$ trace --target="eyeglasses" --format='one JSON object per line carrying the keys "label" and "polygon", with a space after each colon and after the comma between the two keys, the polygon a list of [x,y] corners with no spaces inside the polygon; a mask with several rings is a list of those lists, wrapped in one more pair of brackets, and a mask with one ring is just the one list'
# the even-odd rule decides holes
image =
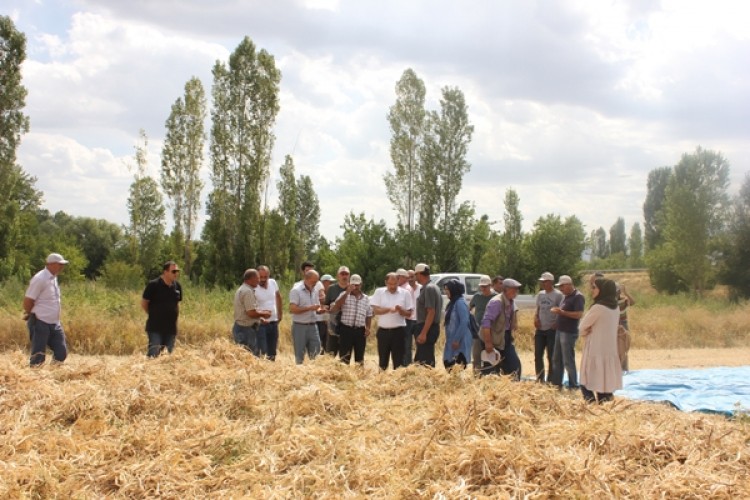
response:
{"label": "eyeglasses", "polygon": [[346,276],[350,275],[350,273],[348,272],[343,271],[339,273],[339,275]]}

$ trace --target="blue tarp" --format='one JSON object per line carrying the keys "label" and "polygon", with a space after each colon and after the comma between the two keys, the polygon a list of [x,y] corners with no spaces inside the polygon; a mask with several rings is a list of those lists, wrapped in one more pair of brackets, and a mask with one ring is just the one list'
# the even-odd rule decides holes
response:
{"label": "blue tarp", "polygon": [[623,376],[623,389],[616,392],[617,396],[625,397],[629,399],[668,402],[683,411],[690,412],[697,411],[719,413],[730,415],[737,413],[750,413],[750,365],[740,367],[724,367],[700,369],[679,369],[659,370],[655,369],[632,371]]}

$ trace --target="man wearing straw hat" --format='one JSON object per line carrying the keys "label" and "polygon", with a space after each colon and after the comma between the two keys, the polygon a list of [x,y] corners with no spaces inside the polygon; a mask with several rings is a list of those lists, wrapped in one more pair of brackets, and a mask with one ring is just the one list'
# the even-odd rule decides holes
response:
{"label": "man wearing straw hat", "polygon": [[46,356],[46,350],[48,346],[52,349],[54,360],[61,363],[67,358],[67,348],[65,336],[61,323],[61,296],[57,276],[68,262],[59,253],[52,253],[47,257],[45,268],[39,271],[31,280],[23,301],[24,318],[27,322],[31,344],[30,367],[38,366],[45,362]]}

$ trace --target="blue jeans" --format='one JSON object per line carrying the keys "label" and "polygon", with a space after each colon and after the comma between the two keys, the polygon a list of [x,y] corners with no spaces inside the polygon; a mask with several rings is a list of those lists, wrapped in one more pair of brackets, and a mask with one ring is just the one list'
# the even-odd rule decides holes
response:
{"label": "blue jeans", "polygon": [[274,361],[277,353],[278,339],[278,321],[274,321],[265,324],[261,324],[257,334],[258,342],[258,349],[261,356],[265,356],[270,360]]}
{"label": "blue jeans", "polygon": [[255,355],[257,348],[257,339],[258,327],[257,325],[247,326],[239,325],[236,321],[233,326],[232,332],[234,340],[237,344],[241,345],[246,349],[254,353]]}
{"label": "blue jeans", "polygon": [[302,364],[304,360],[305,351],[311,360],[315,358],[320,352],[320,339],[316,323],[309,324],[297,323],[292,323],[292,337],[295,354],[295,360],[297,364]]}
{"label": "blue jeans", "polygon": [[53,356],[55,361],[63,362],[67,356],[67,346],[64,332],[60,323],[52,324],[44,322],[36,318],[36,315],[32,314],[27,321],[31,344],[30,359],[30,366],[40,365],[45,362],[47,345],[53,350]]}
{"label": "blue jeans", "polygon": [[557,330],[555,338],[555,344],[553,354],[553,373],[550,381],[554,384],[561,387],[563,379],[563,371],[566,371],[568,376],[568,384],[569,388],[578,388],[578,379],[575,361],[575,344],[579,335],[578,333],[570,333]]}
{"label": "blue jeans", "polygon": [[158,357],[165,347],[169,353],[172,353],[175,343],[176,333],[168,334],[170,333],[148,332],[147,333],[149,341],[148,350],[148,357]]}

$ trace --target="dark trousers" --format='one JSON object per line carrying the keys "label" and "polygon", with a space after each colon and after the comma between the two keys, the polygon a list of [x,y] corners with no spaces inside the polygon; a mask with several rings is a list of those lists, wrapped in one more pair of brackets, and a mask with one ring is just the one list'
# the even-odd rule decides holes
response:
{"label": "dark trousers", "polygon": [[320,337],[321,347],[322,345],[321,353],[325,353],[326,349],[328,333],[328,321],[317,321],[318,332]]}
{"label": "dark trousers", "polygon": [[408,366],[412,363],[413,359],[413,347],[414,339],[413,332],[416,321],[414,320],[407,319],[406,322],[404,341],[404,354],[403,359],[402,366]]}
{"label": "dark trousers", "polygon": [[339,330],[339,349],[341,361],[345,364],[350,364],[352,349],[354,352],[355,362],[359,364],[363,364],[366,344],[365,327],[351,327],[340,323]]}
{"label": "dark trousers", "polygon": [[[416,351],[414,357],[414,363],[428,366],[435,367],[435,344],[439,336],[440,328],[438,323],[433,323],[429,328],[427,335],[426,342],[421,345],[418,341],[416,344]],[[424,323],[418,323],[414,325],[413,334],[415,338],[421,333]]]}
{"label": "dark trousers", "polygon": [[402,366],[404,355],[403,351],[404,347],[405,327],[389,328],[378,328],[376,335],[379,360],[379,365],[382,370],[387,370],[389,362],[389,356],[392,360],[393,368],[396,369]]}
{"label": "dark trousers", "polygon": [[[258,345],[261,357],[265,356],[271,361],[275,360],[277,352],[279,334],[278,331],[278,321],[273,321],[261,325],[258,331]],[[265,339],[263,344],[261,339]]]}
{"label": "dark trousers", "polygon": [[513,343],[513,337],[510,330],[505,330],[505,345],[504,350],[500,351],[502,361],[495,366],[490,368],[483,368],[481,371],[481,375],[487,375],[493,373],[507,375],[511,375],[513,379],[517,381],[520,380],[522,369],[521,362]]}
{"label": "dark trousers", "polygon": [[[556,330],[552,329],[549,330],[536,330],[534,339],[535,347],[535,364],[536,380],[539,382],[551,382],[552,368],[552,359],[554,350]],[[546,378],[545,377],[545,359],[543,358],[546,350],[547,367]]]}
{"label": "dark trousers", "polygon": [[158,357],[165,347],[169,353],[172,353],[175,343],[176,333],[168,334],[170,333],[147,332],[149,341],[148,348],[148,357]]}
{"label": "dark trousers", "polygon": [[36,318],[36,315],[31,314],[27,321],[27,325],[29,332],[31,345],[30,354],[30,366],[40,365],[45,362],[46,356],[46,350],[48,345],[53,352],[53,356],[55,361],[63,362],[67,356],[67,347],[64,332],[60,324],[53,324],[44,322]]}

